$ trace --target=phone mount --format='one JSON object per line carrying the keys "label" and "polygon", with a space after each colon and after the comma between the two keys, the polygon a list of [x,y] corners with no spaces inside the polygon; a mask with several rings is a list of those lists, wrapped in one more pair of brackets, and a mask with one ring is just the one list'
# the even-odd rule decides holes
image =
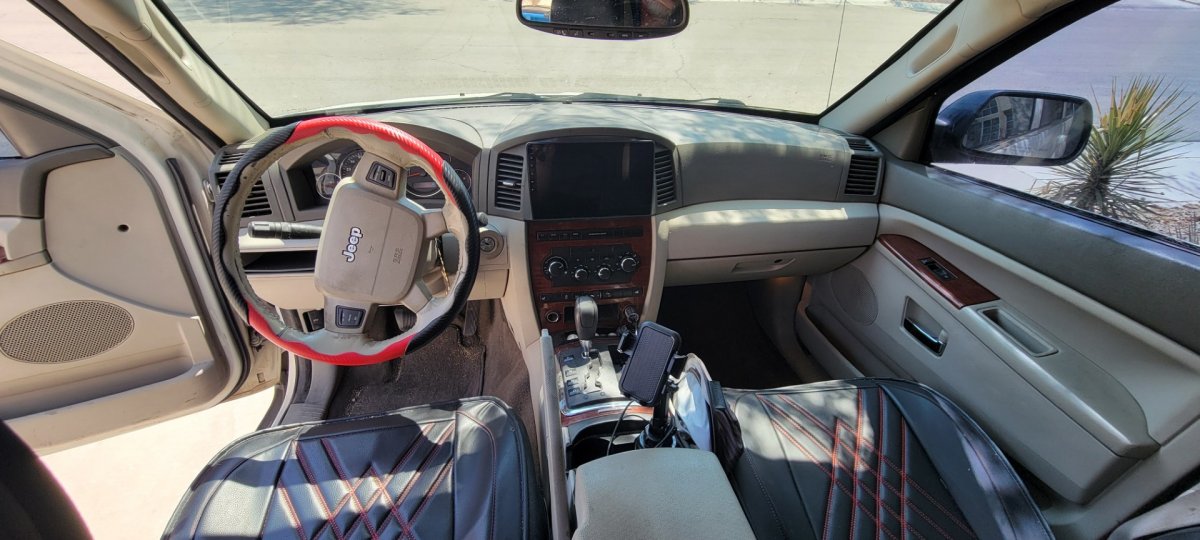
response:
{"label": "phone mount", "polygon": [[683,366],[685,357],[678,355],[681,340],[679,334],[663,326],[647,321],[639,325],[636,339],[629,359],[621,372],[620,387],[623,394],[642,405],[653,407],[653,416],[634,446],[638,448],[647,448],[680,446],[680,440],[670,421],[667,411],[667,402],[677,387],[671,380]]}

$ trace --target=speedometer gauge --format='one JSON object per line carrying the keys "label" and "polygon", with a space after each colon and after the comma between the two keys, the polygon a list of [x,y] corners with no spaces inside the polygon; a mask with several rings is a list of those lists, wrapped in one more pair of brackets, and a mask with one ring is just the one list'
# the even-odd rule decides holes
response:
{"label": "speedometer gauge", "polygon": [[364,154],[364,150],[360,148],[343,155],[339,164],[338,171],[339,175],[343,178],[353,176],[354,170]]}
{"label": "speedometer gauge", "polygon": [[317,177],[315,186],[318,194],[325,199],[331,199],[334,191],[341,179],[338,175],[328,172],[326,172]]}
{"label": "speedometer gauge", "polygon": [[407,174],[407,195],[417,198],[426,198],[438,194],[441,190],[436,182],[424,169],[415,166],[408,169]]}

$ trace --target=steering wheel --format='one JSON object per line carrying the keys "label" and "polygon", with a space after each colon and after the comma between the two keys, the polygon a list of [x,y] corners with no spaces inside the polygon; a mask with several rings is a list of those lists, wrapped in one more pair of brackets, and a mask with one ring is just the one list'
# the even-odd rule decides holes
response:
{"label": "steering wheel", "polygon": [[[449,163],[424,143],[401,130],[379,122],[354,117],[328,117],[298,122],[269,132],[238,161],[222,187],[214,205],[211,255],[220,285],[237,313],[255,330],[286,351],[305,358],[340,365],[367,365],[392,360],[414,351],[442,332],[466,303],[475,280],[479,263],[479,223],[468,191]],[[324,297],[324,328],[309,332],[288,326],[251,288],[241,261],[238,238],[242,210],[255,182],[279,159],[298,146],[320,138],[356,142],[365,152],[351,176],[343,179],[333,191],[318,247],[314,277],[317,289]],[[434,178],[447,202],[440,210],[427,210],[406,197],[406,170],[417,166]],[[416,314],[416,324],[399,335],[385,339],[373,338],[375,314],[381,306],[403,305]],[[460,261],[453,279],[449,279],[433,241],[449,231],[458,240]]]}

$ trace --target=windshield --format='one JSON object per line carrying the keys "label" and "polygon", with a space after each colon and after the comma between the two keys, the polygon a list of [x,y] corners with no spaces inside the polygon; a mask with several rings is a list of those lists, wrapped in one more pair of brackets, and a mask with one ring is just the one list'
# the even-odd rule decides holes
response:
{"label": "windshield", "polygon": [[638,41],[608,41],[565,38],[524,27],[516,18],[514,0],[278,0],[270,2],[229,2],[225,0],[165,0],[165,4],[210,58],[261,110],[274,117],[372,103],[499,94],[493,100],[515,99],[518,94],[604,93],[608,99],[723,100],[722,104],[815,113],[824,110],[862,80],[950,4],[948,0],[860,0],[847,5],[836,0],[708,0],[691,2],[689,26],[676,36]]}

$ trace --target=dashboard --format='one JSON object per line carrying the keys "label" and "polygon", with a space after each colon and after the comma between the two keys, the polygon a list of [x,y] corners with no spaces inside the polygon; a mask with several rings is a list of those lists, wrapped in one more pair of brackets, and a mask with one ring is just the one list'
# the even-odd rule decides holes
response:
{"label": "dashboard", "polygon": [[[341,179],[352,176],[356,166],[365,152],[355,144],[332,149],[309,162],[308,167],[292,171],[292,175],[301,174],[305,181],[311,181],[313,199],[318,205],[327,203]],[[444,198],[432,177],[422,169],[413,167],[407,170],[405,174],[407,196],[415,200],[436,203],[432,206],[440,206]],[[457,158],[446,152],[438,151],[439,155],[451,164],[468,189],[471,189],[472,179],[469,161]]]}
{"label": "dashboard", "polygon": [[[662,287],[816,274],[830,271],[858,257],[872,244],[879,219],[877,202],[885,157],[869,140],[806,123],[734,113],[664,106],[584,103],[536,103],[432,107],[365,115],[407,131],[441,154],[467,183],[476,208],[487,220],[473,299],[521,297],[518,301],[530,307],[528,321],[513,323],[525,329],[569,330],[575,296],[588,293],[600,303],[602,327],[654,316]],[[248,200],[242,224],[254,220],[319,223],[324,217],[333,187],[352,172],[363,152],[351,143],[325,140],[297,148],[270,170]],[[283,309],[316,310],[323,304],[311,281],[317,241],[253,239],[243,231],[240,244],[248,276],[261,297]],[[405,170],[408,197],[427,208],[443,205],[444,199],[424,170]],[[220,150],[209,181],[218,187],[237,159],[254,141]],[[457,255],[447,253],[448,265]]]}

